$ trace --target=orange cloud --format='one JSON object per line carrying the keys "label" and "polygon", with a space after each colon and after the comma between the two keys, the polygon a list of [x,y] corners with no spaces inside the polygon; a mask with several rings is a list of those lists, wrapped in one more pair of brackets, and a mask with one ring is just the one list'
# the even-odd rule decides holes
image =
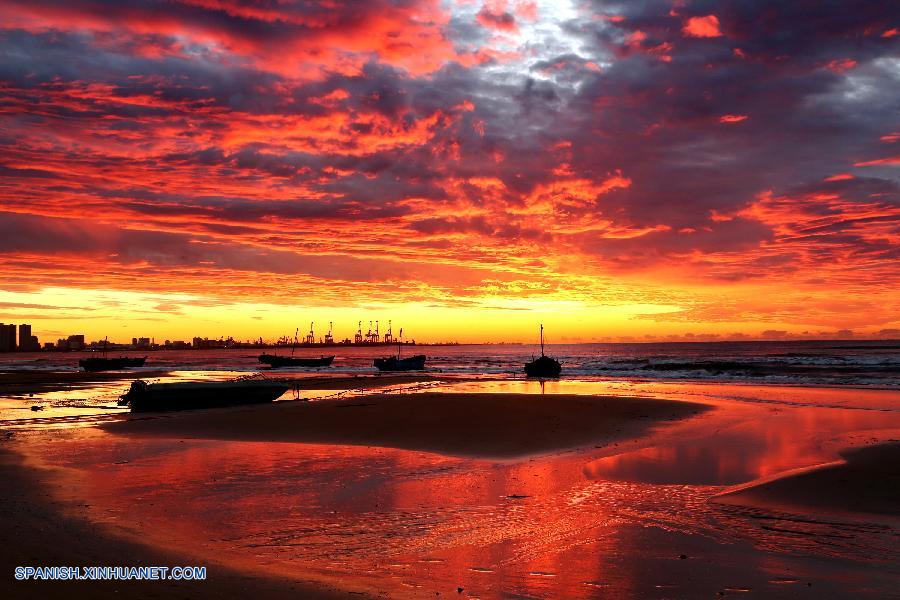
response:
{"label": "orange cloud", "polygon": [[719,19],[716,15],[706,15],[708,16],[691,17],[685,23],[682,29],[682,33],[688,37],[709,38],[722,36]]}
{"label": "orange cloud", "polygon": [[857,66],[857,62],[855,60],[847,58],[842,59],[838,59],[830,61],[826,66],[830,70],[836,73],[842,73],[848,70],[852,69]]}
{"label": "orange cloud", "polygon": [[840,173],[828,177],[823,180],[827,182],[842,181],[851,180],[855,178],[853,174],[847,173]]}
{"label": "orange cloud", "polygon": [[896,156],[888,157],[866,161],[862,161],[854,163],[854,166],[861,167],[871,166],[892,165],[900,165],[900,155]]}

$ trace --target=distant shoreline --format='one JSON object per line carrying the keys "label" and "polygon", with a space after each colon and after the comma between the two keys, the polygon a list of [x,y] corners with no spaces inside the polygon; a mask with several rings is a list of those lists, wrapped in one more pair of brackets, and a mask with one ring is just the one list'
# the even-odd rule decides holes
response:
{"label": "distant shoreline", "polygon": [[[837,339],[755,340],[658,341],[560,342],[545,342],[546,346],[552,347],[569,346],[678,346],[780,344],[788,345],[797,344],[838,344],[839,349],[900,349],[900,339]],[[187,346],[179,347],[159,345],[148,347],[137,347],[126,344],[118,344],[110,343],[106,350],[112,352],[205,351],[220,350],[256,350],[325,349],[368,348],[392,347],[398,343],[369,343],[299,344],[295,346],[278,344],[247,344],[240,341],[240,345],[224,346]],[[419,342],[411,341],[401,343],[405,347],[460,347],[483,346],[534,346],[535,342]],[[53,348],[29,351],[0,352],[0,356],[35,354],[58,354],[103,352],[103,348],[87,347],[79,350]]]}

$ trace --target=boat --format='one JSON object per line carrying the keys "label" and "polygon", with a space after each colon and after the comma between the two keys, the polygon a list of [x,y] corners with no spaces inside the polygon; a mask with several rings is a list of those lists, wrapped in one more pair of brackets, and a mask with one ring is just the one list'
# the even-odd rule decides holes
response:
{"label": "boat", "polygon": [[425,369],[426,355],[416,355],[405,358],[401,358],[393,356],[382,358],[376,358],[373,365],[381,371],[400,371],[421,370]]}
{"label": "boat", "polygon": [[120,397],[119,406],[129,405],[132,412],[140,412],[197,409],[272,402],[286,392],[290,387],[287,383],[263,379],[239,379],[228,381],[161,383],[149,383],[143,380],[135,380],[128,391]]}
{"label": "boat", "polygon": [[397,339],[398,349],[397,355],[393,356],[374,359],[374,366],[380,371],[402,371],[421,370],[425,369],[426,355],[416,355],[405,358],[401,357],[403,330],[401,327],[400,335]]}
{"label": "boat", "polygon": [[540,332],[541,356],[525,364],[524,371],[528,377],[533,377],[554,378],[559,377],[561,370],[561,365],[559,361],[544,354],[543,326],[541,323]]}
{"label": "boat", "polygon": [[79,360],[79,366],[89,372],[98,372],[123,369],[131,367],[139,367],[144,366],[147,357],[127,357],[123,356],[112,358],[107,357],[108,338],[105,338],[101,357],[92,357]]}
{"label": "boat", "polygon": [[[298,344],[298,340],[299,328],[296,329],[290,356],[280,356],[264,353],[258,356],[258,361],[263,364],[266,364],[273,368],[287,367],[291,366],[312,368],[319,367],[326,367],[330,366],[336,356],[320,356],[319,358],[301,357],[294,357],[294,352]],[[306,342],[314,343],[313,322],[310,326],[310,331],[306,338]]]}
{"label": "boat", "polygon": [[125,369],[131,367],[139,367],[144,366],[147,357],[118,357],[114,358],[98,357],[93,357],[79,360],[79,366],[89,372],[96,372]]}
{"label": "boat", "polygon": [[258,358],[259,362],[268,365],[273,368],[292,366],[313,368],[316,367],[327,367],[331,365],[335,357],[334,355],[330,356],[323,356],[316,358],[307,358],[288,356],[280,356],[269,354],[261,354]]}

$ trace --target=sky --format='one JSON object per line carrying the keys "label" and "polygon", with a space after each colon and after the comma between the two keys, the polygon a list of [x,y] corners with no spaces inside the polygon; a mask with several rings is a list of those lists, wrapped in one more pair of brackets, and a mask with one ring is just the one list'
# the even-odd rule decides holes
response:
{"label": "sky", "polygon": [[0,0],[0,322],[30,322],[43,342],[75,332],[97,339],[221,337],[274,338],[314,322],[319,336],[331,321],[340,340],[375,318],[418,340],[532,341],[540,321],[555,342],[900,337],[900,4],[882,1],[534,0],[318,0]]}

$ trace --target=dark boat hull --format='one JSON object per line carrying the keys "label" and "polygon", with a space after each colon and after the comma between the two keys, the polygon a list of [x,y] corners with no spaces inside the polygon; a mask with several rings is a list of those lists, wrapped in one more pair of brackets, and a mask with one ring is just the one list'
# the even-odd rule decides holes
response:
{"label": "dark boat hull", "polygon": [[313,368],[316,367],[326,367],[331,365],[335,357],[333,356],[314,358],[308,358],[281,356],[267,354],[263,354],[258,357],[260,363],[269,365],[273,368],[292,366]]}
{"label": "dark boat hull", "polygon": [[272,402],[288,390],[289,386],[283,383],[254,381],[241,383],[225,382],[212,382],[200,384],[147,384],[143,381],[133,382],[131,390],[121,398],[130,405],[132,412],[168,411],[211,408]]}
{"label": "dark boat hull", "polygon": [[423,370],[425,367],[426,355],[416,355],[406,358],[397,359],[398,357],[376,358],[373,365],[381,371],[400,371]]}
{"label": "dark boat hull", "polygon": [[79,360],[79,366],[89,372],[95,372],[124,369],[131,367],[142,367],[145,363],[147,357],[132,358],[128,357],[110,358],[94,357]]}
{"label": "dark boat hull", "polygon": [[524,365],[524,371],[528,377],[533,377],[554,378],[559,377],[561,370],[561,366],[559,362],[547,356],[542,356]]}

